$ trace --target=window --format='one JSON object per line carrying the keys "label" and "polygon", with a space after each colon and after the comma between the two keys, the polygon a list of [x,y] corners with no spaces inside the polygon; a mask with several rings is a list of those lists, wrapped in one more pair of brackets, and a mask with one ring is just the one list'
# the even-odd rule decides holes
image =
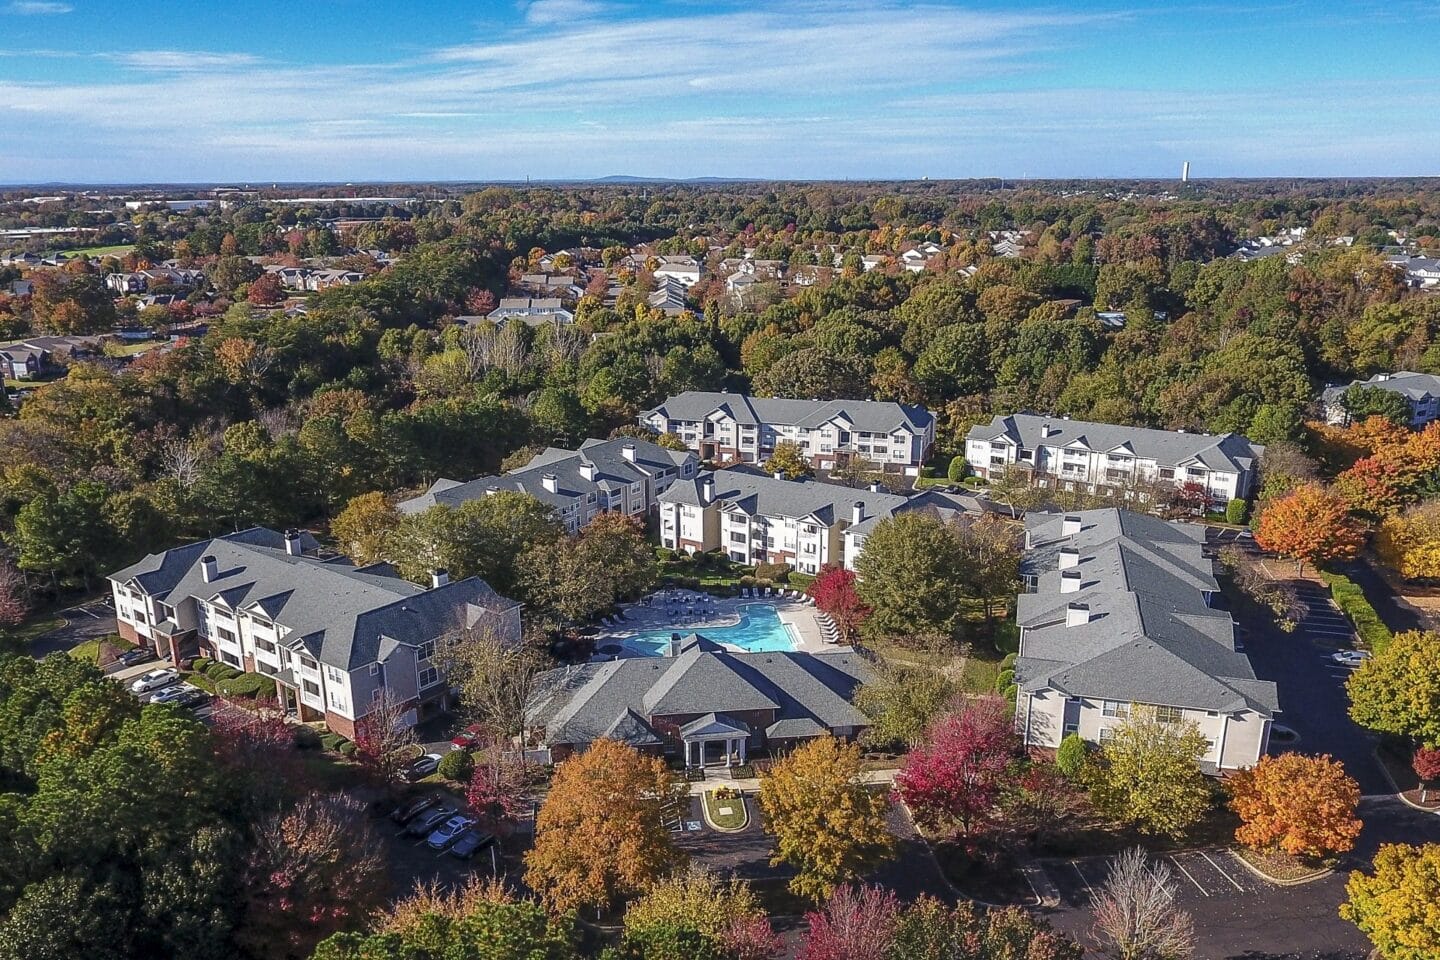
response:
{"label": "window", "polygon": [[1171,706],[1157,706],[1155,709],[1155,719],[1160,722],[1165,723],[1177,723],[1183,721],[1183,709]]}
{"label": "window", "polygon": [[262,638],[256,637],[256,644],[259,650],[269,653],[273,653],[275,649],[275,645],[269,641]]}
{"label": "window", "polygon": [[738,543],[742,544],[746,542],[746,534],[738,531],[732,531],[730,537],[731,543]]}
{"label": "window", "polygon": [[422,690],[432,686],[439,682],[440,678],[437,668],[432,667],[428,667],[420,671],[419,676],[419,685]]}
{"label": "window", "polygon": [[312,670],[316,670],[318,666],[317,661],[310,657],[302,654],[300,658],[302,665],[307,669]]}
{"label": "window", "polygon": [[1078,734],[1079,726],[1077,722],[1066,722],[1063,727],[1063,736],[1069,736],[1074,734]]}
{"label": "window", "polygon": [[319,685],[312,681],[308,680],[303,680],[303,689],[307,694],[318,697],[320,694],[320,689]]}
{"label": "window", "polygon": [[1115,735],[1114,730],[1108,727],[1103,727],[1099,729],[1098,740],[1102,744],[1114,739]]}
{"label": "window", "polygon": [[234,632],[227,628],[221,627],[216,627],[215,632],[219,639],[232,644],[237,642]]}
{"label": "window", "polygon": [[220,659],[224,662],[234,667],[239,668],[242,666],[239,658],[227,652],[221,651],[220,654]]}
{"label": "window", "polygon": [[428,660],[433,658],[436,647],[436,643],[433,639],[420,645],[418,656],[419,660]]}
{"label": "window", "polygon": [[1102,715],[1106,717],[1117,718],[1128,718],[1130,714],[1130,704],[1127,702],[1113,701],[1102,701]]}

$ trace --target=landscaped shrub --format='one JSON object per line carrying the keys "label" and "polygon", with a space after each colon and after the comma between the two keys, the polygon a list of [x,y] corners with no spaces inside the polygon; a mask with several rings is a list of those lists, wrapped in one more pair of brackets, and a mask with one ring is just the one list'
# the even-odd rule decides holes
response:
{"label": "landscaped shrub", "polygon": [[447,780],[456,783],[468,783],[474,771],[474,760],[470,753],[464,750],[454,750],[443,756],[438,766],[438,773]]}
{"label": "landscaped shrub", "polygon": [[664,562],[672,561],[677,557],[674,551],[665,547],[658,547],[655,552],[657,560]]}
{"label": "landscaped shrub", "polygon": [[755,574],[757,580],[776,582],[785,582],[791,570],[790,564],[783,564],[762,563],[756,565]]}
{"label": "landscaped shrub", "polygon": [[223,697],[242,697],[252,699],[259,697],[274,697],[276,692],[274,680],[257,673],[249,673],[222,680],[217,683],[217,692]]}
{"label": "landscaped shrub", "polygon": [[339,745],[339,752],[346,757],[352,757],[356,752],[357,748],[353,741],[345,740]]}
{"label": "landscaped shrub", "polygon": [[213,659],[203,656],[194,658],[190,669],[196,672],[202,673],[212,664],[216,662]]}
{"label": "landscaped shrub", "polygon": [[1248,513],[1248,504],[1244,499],[1236,498],[1228,501],[1225,512],[1225,518],[1228,523],[1242,526],[1246,521]]}
{"label": "landscaped shrub", "polygon": [[788,582],[792,588],[803,591],[807,590],[816,578],[814,575],[798,572],[792,572],[788,578]]}
{"label": "landscaped shrub", "polygon": [[297,749],[307,750],[320,748],[321,744],[321,738],[317,731],[310,727],[301,725],[294,728],[294,744]]}
{"label": "landscaped shrub", "polygon": [[345,741],[344,737],[332,731],[327,731],[320,735],[320,742],[327,750],[337,751]]}
{"label": "landscaped shrub", "polygon": [[1013,710],[1018,697],[1019,689],[1018,685],[1011,683],[1001,691],[1001,696],[1011,708]]}
{"label": "landscaped shrub", "polygon": [[1393,636],[1378,615],[1360,587],[1343,574],[1321,571],[1320,576],[1329,585],[1333,600],[1352,622],[1360,639],[1372,651],[1379,654],[1390,641]]}
{"label": "landscaped shrub", "polygon": [[742,587],[754,587],[756,582],[753,576],[746,575],[739,578],[739,585]]}
{"label": "landscaped shrub", "polygon": [[1055,761],[1059,770],[1068,777],[1075,777],[1083,767],[1088,751],[1087,743],[1077,734],[1073,733],[1063,738],[1057,751]]}
{"label": "landscaped shrub", "polygon": [[947,478],[953,483],[958,483],[964,479],[968,468],[968,465],[963,455],[957,455],[951,459],[947,472]]}
{"label": "landscaped shrub", "polygon": [[1012,652],[1006,654],[1002,659],[1000,665],[1000,670],[1013,670],[1017,657],[1016,653]]}
{"label": "landscaped shrub", "polygon": [[228,664],[214,660],[202,671],[204,675],[217,682],[232,679],[241,676],[243,671],[239,670]]}
{"label": "landscaped shrub", "polygon": [[1001,692],[1012,686],[1014,683],[1015,670],[1011,669],[1004,669],[999,672],[996,681],[996,691]]}

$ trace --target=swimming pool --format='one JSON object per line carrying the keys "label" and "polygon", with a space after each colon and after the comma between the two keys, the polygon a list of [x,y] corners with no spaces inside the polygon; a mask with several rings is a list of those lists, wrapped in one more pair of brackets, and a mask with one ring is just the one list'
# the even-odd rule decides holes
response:
{"label": "swimming pool", "polygon": [[662,654],[674,633],[686,636],[693,632],[717,643],[738,648],[745,652],[790,651],[797,649],[791,631],[779,618],[774,604],[750,603],[739,606],[740,620],[736,624],[719,627],[702,627],[680,626],[640,632],[629,636],[616,637],[611,640],[636,653],[653,656]]}

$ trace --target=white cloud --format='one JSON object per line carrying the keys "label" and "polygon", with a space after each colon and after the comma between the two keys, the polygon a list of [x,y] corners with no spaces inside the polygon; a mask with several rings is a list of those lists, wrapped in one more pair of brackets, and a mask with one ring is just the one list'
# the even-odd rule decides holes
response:
{"label": "white cloud", "polygon": [[545,25],[575,21],[596,17],[609,9],[608,5],[598,0],[531,0],[523,5],[525,18],[528,23]]}
{"label": "white cloud", "polygon": [[133,68],[158,72],[192,72],[250,66],[260,61],[252,55],[243,53],[218,53],[172,50],[147,50],[111,55],[111,59]]}
{"label": "white cloud", "polygon": [[19,15],[59,15],[73,12],[73,6],[67,3],[50,0],[14,0],[5,8],[7,12]]}

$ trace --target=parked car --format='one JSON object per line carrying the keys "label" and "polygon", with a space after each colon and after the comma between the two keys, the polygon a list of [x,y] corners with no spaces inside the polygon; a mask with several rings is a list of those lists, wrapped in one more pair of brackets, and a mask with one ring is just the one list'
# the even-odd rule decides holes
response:
{"label": "parked car", "polygon": [[391,819],[398,824],[405,824],[422,812],[438,804],[441,800],[434,794],[417,798],[401,806],[389,814]]}
{"label": "parked car", "polygon": [[201,693],[197,689],[186,684],[177,684],[144,696],[145,703],[160,704],[170,703],[181,704],[191,693]]}
{"label": "parked car", "polygon": [[443,805],[423,813],[417,817],[405,828],[404,833],[409,836],[418,837],[426,836],[459,811],[454,806]]}
{"label": "parked car", "polygon": [[132,666],[155,660],[157,655],[146,647],[138,647],[119,654],[115,661],[125,667]]}
{"label": "parked car", "polygon": [[1366,660],[1371,659],[1372,655],[1369,651],[1353,650],[1345,650],[1334,653],[1331,658],[1334,662],[1346,666],[1358,666]]}
{"label": "parked car", "polygon": [[189,708],[196,707],[209,703],[212,699],[212,695],[203,690],[191,687],[186,689],[180,698],[176,701],[180,706]]}
{"label": "parked car", "polygon": [[406,769],[405,776],[412,782],[419,780],[436,772],[442,758],[441,754],[431,753],[420,756],[412,761]]}
{"label": "parked car", "polygon": [[452,749],[470,749],[476,746],[484,733],[484,727],[480,724],[471,724],[450,740]]}
{"label": "parked car", "polygon": [[137,694],[142,694],[162,688],[178,682],[180,678],[178,672],[172,668],[165,668],[147,672],[131,682],[130,687],[131,691]]}
{"label": "parked car", "polygon": [[427,844],[431,849],[442,850],[455,841],[459,835],[475,823],[475,819],[464,815],[454,815],[430,833],[427,839]]}
{"label": "parked car", "polygon": [[467,860],[471,858],[479,851],[485,848],[494,842],[494,837],[489,834],[480,832],[474,829],[467,829],[457,836],[448,851],[450,855],[462,860]]}

